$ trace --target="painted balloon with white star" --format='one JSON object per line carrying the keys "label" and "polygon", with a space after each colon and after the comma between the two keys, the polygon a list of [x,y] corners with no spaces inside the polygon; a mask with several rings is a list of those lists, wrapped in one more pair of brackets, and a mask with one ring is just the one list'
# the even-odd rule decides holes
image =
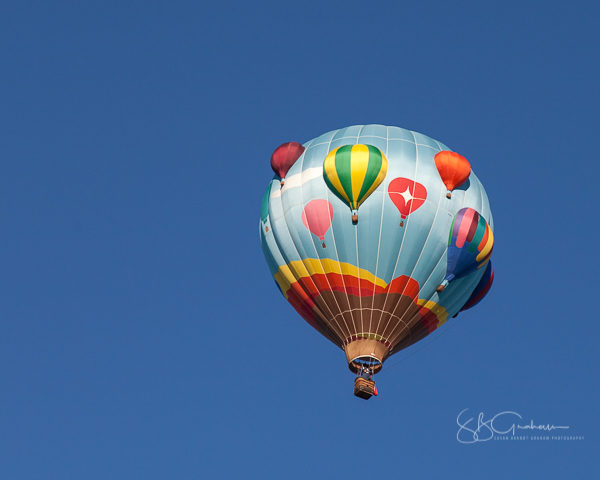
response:
{"label": "painted balloon with white star", "polygon": [[[348,365],[353,372],[366,363],[379,370],[387,358],[427,336],[463,308],[485,272],[483,268],[451,281],[443,291],[436,290],[446,276],[448,240],[453,219],[464,208],[474,209],[493,231],[493,220],[488,198],[482,184],[472,170],[461,185],[453,187],[451,198],[447,197],[448,188],[441,176],[435,161],[436,153],[451,151],[447,146],[425,135],[400,128],[380,125],[363,125],[331,131],[303,144],[304,151],[287,172],[285,184],[281,186],[277,176],[272,179],[262,210],[260,236],[264,254],[274,279],[286,299],[308,323],[345,352]],[[306,208],[310,205],[324,205],[322,223],[308,217]],[[360,216],[359,222],[350,221],[349,209]],[[477,232],[464,231],[467,240]],[[348,151],[347,159],[338,153]],[[479,159],[471,159],[476,168]],[[315,234],[313,223],[320,226]],[[315,360],[302,357],[303,362]]]}
{"label": "painted balloon with white star", "polygon": [[400,226],[404,226],[404,221],[410,213],[416,210],[424,203],[427,198],[427,190],[423,185],[407,178],[400,177],[392,180],[388,187],[388,195],[398,210],[401,217]]}

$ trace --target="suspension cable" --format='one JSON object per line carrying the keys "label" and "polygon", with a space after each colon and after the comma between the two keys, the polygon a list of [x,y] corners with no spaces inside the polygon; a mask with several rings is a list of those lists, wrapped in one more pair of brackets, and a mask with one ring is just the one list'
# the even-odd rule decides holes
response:
{"label": "suspension cable", "polygon": [[[471,310],[467,312],[441,333],[420,348],[404,358],[393,364],[390,367],[386,368],[385,372],[389,371],[392,368],[403,362],[423,349],[438,339],[449,331],[455,326],[463,319],[473,311]],[[384,373],[383,370],[378,374]]]}

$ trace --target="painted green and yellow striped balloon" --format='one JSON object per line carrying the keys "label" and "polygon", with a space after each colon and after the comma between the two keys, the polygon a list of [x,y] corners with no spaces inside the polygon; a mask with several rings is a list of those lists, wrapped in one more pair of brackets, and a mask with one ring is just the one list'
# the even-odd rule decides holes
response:
{"label": "painted green and yellow striped balloon", "polygon": [[385,177],[388,169],[388,161],[383,153],[376,147],[369,145],[358,144],[342,146],[330,152],[324,160],[323,169],[324,178],[329,188],[345,203],[355,212],[361,205],[381,183]]}

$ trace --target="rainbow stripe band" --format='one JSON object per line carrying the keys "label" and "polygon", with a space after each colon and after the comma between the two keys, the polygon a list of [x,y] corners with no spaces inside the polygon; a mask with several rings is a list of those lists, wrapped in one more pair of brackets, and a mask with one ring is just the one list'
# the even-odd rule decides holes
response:
{"label": "rainbow stripe band", "polygon": [[343,349],[351,342],[362,339],[376,340],[384,345],[392,353],[399,342],[406,341],[406,337],[415,337],[423,332],[430,333],[447,321],[448,314],[445,308],[430,300],[419,298],[419,284],[413,279],[405,275],[395,278],[389,284],[365,270],[349,264],[337,262],[327,259],[307,259],[303,261],[294,261],[280,267],[274,277],[286,299],[306,321],[321,333]]}

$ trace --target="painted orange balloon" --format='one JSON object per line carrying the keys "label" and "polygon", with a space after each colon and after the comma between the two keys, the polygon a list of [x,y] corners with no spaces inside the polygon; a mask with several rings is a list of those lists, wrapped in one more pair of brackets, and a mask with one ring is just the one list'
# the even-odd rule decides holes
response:
{"label": "painted orange balloon", "polygon": [[442,151],[437,153],[434,158],[437,169],[448,191],[446,197],[451,198],[451,191],[460,186],[467,180],[471,172],[471,166],[467,159],[461,155],[457,153],[449,151]]}

